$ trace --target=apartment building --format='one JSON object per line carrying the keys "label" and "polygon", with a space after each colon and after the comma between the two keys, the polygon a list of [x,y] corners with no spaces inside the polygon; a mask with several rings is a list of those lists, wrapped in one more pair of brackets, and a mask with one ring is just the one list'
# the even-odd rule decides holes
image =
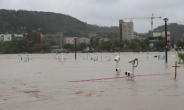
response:
{"label": "apartment building", "polygon": [[120,42],[123,40],[129,40],[134,39],[134,25],[132,19],[130,22],[126,22],[123,20],[119,20],[119,24],[120,34]]}

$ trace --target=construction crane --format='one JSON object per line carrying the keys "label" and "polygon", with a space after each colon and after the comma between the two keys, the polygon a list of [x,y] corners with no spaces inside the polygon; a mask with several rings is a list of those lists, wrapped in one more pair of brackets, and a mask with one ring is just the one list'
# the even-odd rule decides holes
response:
{"label": "construction crane", "polygon": [[153,35],[153,19],[156,18],[160,18],[161,20],[161,17],[154,17],[154,13],[153,12],[151,17],[147,17],[135,18],[124,18],[121,20],[126,19],[132,19],[130,20],[135,19],[149,19],[147,20],[151,19],[151,31]]}

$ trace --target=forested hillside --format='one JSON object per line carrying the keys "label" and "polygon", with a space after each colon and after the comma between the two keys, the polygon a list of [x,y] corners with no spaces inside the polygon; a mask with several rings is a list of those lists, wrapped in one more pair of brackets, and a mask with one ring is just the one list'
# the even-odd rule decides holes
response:
{"label": "forested hillside", "polygon": [[[115,26],[109,27],[94,25],[89,24],[85,22],[79,20],[71,16],[63,14],[50,12],[27,11],[25,10],[10,10],[0,9],[0,34],[7,33],[17,33],[15,34],[24,33],[29,33],[33,31],[39,31],[44,34],[48,33],[63,32],[64,36],[68,36],[85,37],[89,35],[89,33],[97,33],[98,38],[99,37],[116,38],[120,37],[119,36],[119,27]],[[172,38],[179,39],[181,39],[184,33],[184,25],[181,25],[174,23],[170,24],[168,24],[168,29],[171,33]],[[165,26],[163,25],[158,27],[153,31],[157,31],[161,32],[165,30]],[[144,37],[148,37],[150,33],[146,33]],[[135,34],[138,35],[138,34],[139,33]],[[40,29],[42,30],[37,30]]]}
{"label": "forested hillside", "polygon": [[[178,39],[179,40],[180,38],[181,40],[184,34],[184,25],[173,23],[171,23],[167,25],[167,30],[171,32],[171,37],[175,39]],[[158,27],[153,31],[161,31],[159,32],[165,31],[165,25],[163,25]]]}
{"label": "forested hillside", "polygon": [[0,12],[0,33],[20,33],[24,32],[29,33],[36,30],[37,32],[39,27],[40,28],[42,33],[47,33],[64,32],[65,35],[68,36],[85,36],[89,34],[87,33],[94,32],[98,33],[98,35],[102,35],[115,37],[118,35],[119,29],[118,27],[102,27],[95,25],[91,25],[77,19],[68,15],[60,14],[59,13],[47,12],[30,11],[22,10],[7,10],[1,9]]}

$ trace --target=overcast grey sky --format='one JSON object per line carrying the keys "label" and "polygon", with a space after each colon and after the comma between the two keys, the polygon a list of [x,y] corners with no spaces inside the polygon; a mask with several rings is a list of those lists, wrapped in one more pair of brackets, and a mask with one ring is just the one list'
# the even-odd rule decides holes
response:
{"label": "overcast grey sky", "polygon": [[[161,17],[163,18],[161,19],[158,18],[153,19],[153,28],[155,28],[160,25],[164,25],[164,21],[162,19],[164,18],[168,18],[170,20],[167,22],[183,22],[184,24],[184,13],[183,15],[184,7],[184,0],[0,0],[0,8],[3,9],[13,9],[17,10],[20,9],[37,11],[54,12],[58,13],[67,14],[76,18],[89,24],[96,24],[102,26],[119,26],[119,19],[128,18],[146,18],[144,17],[150,18],[153,12],[155,17]],[[138,32],[139,33],[143,33],[148,32],[151,28],[151,20],[145,19],[133,19],[134,25],[134,31]],[[127,19],[124,21],[129,21],[132,19]]]}

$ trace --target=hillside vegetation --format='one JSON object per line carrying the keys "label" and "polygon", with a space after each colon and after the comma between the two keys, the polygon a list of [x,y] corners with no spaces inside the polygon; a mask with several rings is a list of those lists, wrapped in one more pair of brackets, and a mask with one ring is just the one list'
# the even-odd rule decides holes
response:
{"label": "hillside vegetation", "polygon": [[91,25],[77,19],[71,16],[57,13],[49,12],[28,11],[24,10],[9,10],[1,9],[0,12],[0,33],[22,33],[24,32],[29,33],[33,31],[38,31],[38,28],[40,28],[42,33],[47,33],[64,32],[66,36],[85,36],[89,34],[87,33],[95,32],[99,34],[97,35],[105,35],[106,37],[110,37],[110,36],[114,37],[118,37],[119,28],[117,27],[102,27],[95,25]]}
{"label": "hillside vegetation", "polygon": [[[184,34],[184,25],[175,23],[171,23],[167,25],[167,30],[171,32],[171,35],[170,36],[175,39],[178,39],[179,40],[180,38],[181,40]],[[160,26],[154,29],[154,31],[161,31],[159,32],[165,31],[165,25],[161,25],[163,26]]]}
{"label": "hillside vegetation", "polygon": [[[107,27],[103,26],[93,25],[87,23],[79,20],[69,15],[62,14],[58,13],[37,11],[15,10],[10,10],[0,9],[0,32],[1,34],[8,33],[17,33],[15,34],[24,33],[30,33],[33,31],[37,31],[38,33],[38,28],[40,32],[45,34],[48,33],[63,32],[64,36],[68,36],[85,37],[89,35],[89,33],[96,33],[98,37],[117,38],[119,37],[119,27],[115,26]],[[184,33],[184,25],[180,25],[175,23],[168,25],[168,29],[171,33],[171,36],[175,39],[181,39]],[[161,32],[165,30],[165,26],[163,25],[154,29],[154,31],[159,31]],[[149,34],[150,33],[148,33],[143,36],[148,38]],[[135,32],[136,35],[140,35],[139,34]]]}

